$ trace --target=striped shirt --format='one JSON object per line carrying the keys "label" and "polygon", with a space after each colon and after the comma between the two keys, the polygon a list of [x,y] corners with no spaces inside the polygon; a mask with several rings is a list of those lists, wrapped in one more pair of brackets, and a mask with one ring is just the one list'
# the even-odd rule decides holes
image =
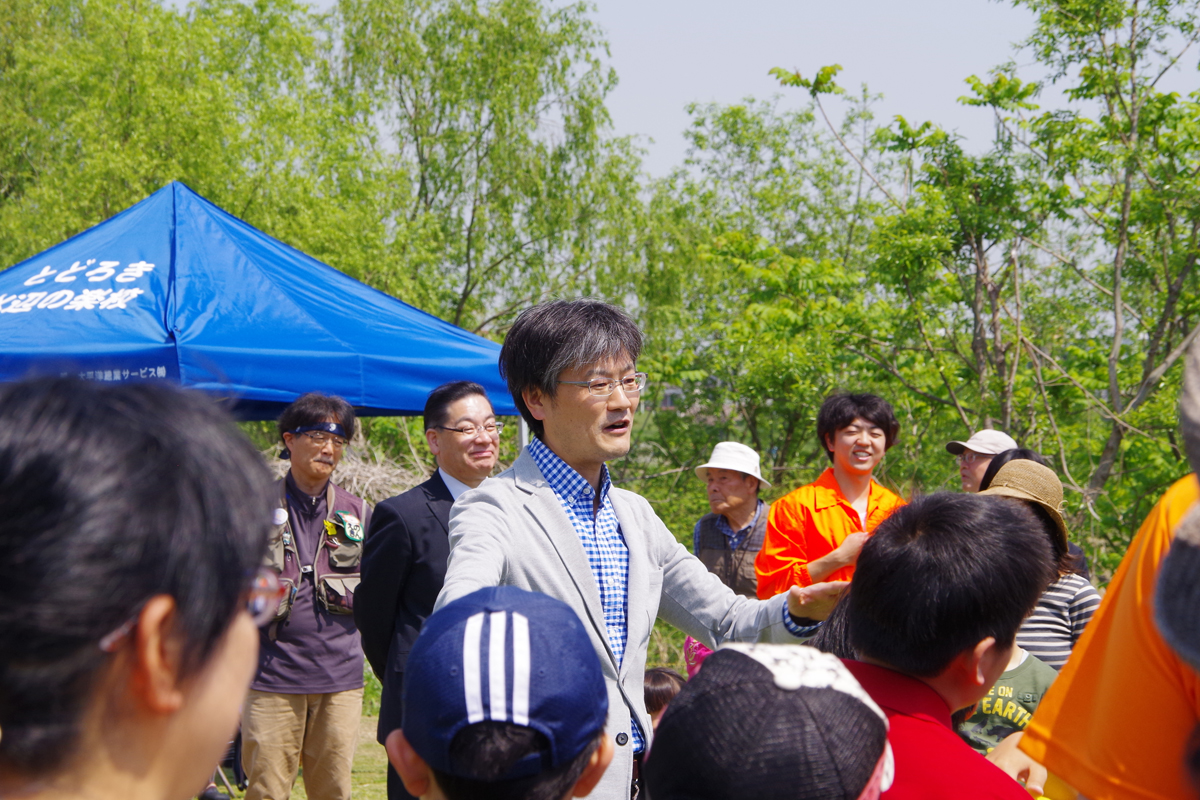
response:
{"label": "striped shirt", "polygon": [[[610,498],[611,483],[607,466],[602,467],[600,479],[600,504],[597,511],[594,503],[595,491],[585,479],[538,439],[533,437],[527,448],[555,495],[571,523],[584,548],[590,569],[599,590],[608,640],[619,670],[627,643],[628,581],[629,552]],[[636,720],[631,719],[635,753],[644,750],[644,739]]]}
{"label": "striped shirt", "polygon": [[1032,615],[1025,620],[1016,637],[1018,645],[1057,670],[1067,662],[1073,648],[1100,604],[1101,599],[1095,588],[1083,577],[1071,572],[1052,583],[1039,600]]}

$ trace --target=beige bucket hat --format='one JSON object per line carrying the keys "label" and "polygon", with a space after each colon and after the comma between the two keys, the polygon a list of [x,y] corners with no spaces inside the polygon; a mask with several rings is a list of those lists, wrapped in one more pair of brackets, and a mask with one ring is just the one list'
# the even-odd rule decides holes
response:
{"label": "beige bucket hat", "polygon": [[978,494],[1015,498],[1035,503],[1044,509],[1056,525],[1061,549],[1066,551],[1068,538],[1067,529],[1061,511],[1063,504],[1063,489],[1061,481],[1053,470],[1031,460],[1015,459],[1002,466],[997,472],[988,488]]}

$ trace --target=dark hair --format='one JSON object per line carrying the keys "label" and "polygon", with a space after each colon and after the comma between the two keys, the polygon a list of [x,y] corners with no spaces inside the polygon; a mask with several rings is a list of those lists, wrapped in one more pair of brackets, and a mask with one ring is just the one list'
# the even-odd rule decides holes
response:
{"label": "dark hair", "polygon": [[842,659],[858,659],[850,640],[849,615],[849,587],[843,593],[826,619],[817,632],[806,644]]}
{"label": "dark hair", "polygon": [[549,398],[557,394],[559,375],[570,369],[625,355],[635,363],[640,354],[643,342],[642,335],[636,325],[621,308],[596,300],[586,298],[572,301],[560,300],[532,307],[521,313],[506,336],[499,358],[500,373],[506,380],[516,406],[534,434],[541,438],[544,432],[543,422],[532,417],[522,397],[525,390],[538,389]]}
{"label": "dark hair", "polygon": [[1051,546],[1027,505],[986,496],[942,492],[914,500],[888,517],[865,544],[857,561],[848,610],[851,644],[861,657],[875,659],[901,672],[930,678],[942,672],[957,655],[991,635],[1001,647],[1011,645],[1019,628],[1053,578]]}
{"label": "dark hair", "polygon": [[505,780],[496,780],[529,754],[539,752],[549,759],[549,742],[543,734],[531,728],[506,722],[487,720],[467,726],[459,731],[452,740],[449,754],[452,768],[470,778],[433,770],[438,786],[448,800],[561,800],[578,780],[603,736],[604,731],[572,761],[527,777]]}
{"label": "dark hair", "polygon": [[160,594],[174,597],[184,675],[202,668],[236,615],[251,576],[263,558],[273,510],[272,482],[255,449],[211,399],[164,384],[104,384],[56,377],[0,386],[0,550],[0,766],[33,776],[51,773],[69,759],[79,745],[82,719],[111,659],[99,642],[132,618],[147,599]]}
{"label": "dark hair", "polygon": [[1029,460],[1051,469],[1049,462],[1041,455],[1034,450],[1022,448],[1016,448],[1003,451],[993,456],[980,481],[979,492],[989,488],[997,473],[1001,467],[1013,460]]}
{"label": "dark hair", "polygon": [[424,431],[446,425],[449,406],[463,398],[475,395],[479,395],[490,402],[485,389],[477,383],[463,380],[445,383],[432,390],[427,399],[423,414]]}
{"label": "dark hair", "polygon": [[283,433],[293,431],[299,427],[317,424],[332,418],[345,429],[347,438],[352,438],[356,430],[356,415],[351,405],[340,397],[327,395],[316,392],[310,392],[301,396],[284,410],[278,419],[278,432],[282,440]]}
{"label": "dark hair", "polygon": [[817,436],[830,461],[833,461],[833,454],[826,441],[839,430],[850,425],[855,418],[862,418],[883,430],[885,435],[885,450],[890,449],[895,443],[899,430],[899,424],[889,403],[876,395],[861,393],[848,393],[828,397],[822,404],[817,414]]}
{"label": "dark hair", "polygon": [[647,713],[654,714],[665,708],[668,704],[682,689],[687,681],[677,672],[668,668],[658,667],[644,671],[644,696]]}

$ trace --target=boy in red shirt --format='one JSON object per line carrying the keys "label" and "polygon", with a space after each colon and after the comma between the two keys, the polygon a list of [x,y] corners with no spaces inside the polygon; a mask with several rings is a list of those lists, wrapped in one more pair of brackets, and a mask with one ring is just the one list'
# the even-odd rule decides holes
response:
{"label": "boy in red shirt", "polygon": [[847,611],[850,641],[861,661],[846,661],[847,667],[888,717],[896,767],[895,781],[884,800],[974,798],[1029,800],[1023,787],[963,742],[951,727],[951,713],[976,704],[988,691],[1009,663],[1017,630],[1053,577],[1051,548],[1031,511],[1021,503],[999,498],[942,493],[915,500],[889,517],[862,548]]}

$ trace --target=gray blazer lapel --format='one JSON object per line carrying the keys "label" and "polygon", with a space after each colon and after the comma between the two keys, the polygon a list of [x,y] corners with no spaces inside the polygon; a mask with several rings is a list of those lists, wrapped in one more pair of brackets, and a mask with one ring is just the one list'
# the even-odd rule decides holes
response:
{"label": "gray blazer lapel", "polygon": [[[654,566],[650,562],[645,533],[637,523],[636,514],[614,491],[610,495],[628,550],[627,608],[627,630],[626,657],[623,661],[620,674],[623,679],[627,670],[637,659],[628,657],[631,650],[640,646],[640,642],[648,640],[653,621],[657,613],[658,598],[650,595],[650,581]],[[661,571],[659,571],[658,587],[661,587]]]}
{"label": "gray blazer lapel", "polygon": [[562,506],[532,457],[523,450],[513,465],[517,486],[528,494],[523,510],[533,524],[546,534],[582,599],[591,623],[604,643],[610,658],[616,663],[616,659],[610,645],[598,588],[588,562],[586,552]]}

